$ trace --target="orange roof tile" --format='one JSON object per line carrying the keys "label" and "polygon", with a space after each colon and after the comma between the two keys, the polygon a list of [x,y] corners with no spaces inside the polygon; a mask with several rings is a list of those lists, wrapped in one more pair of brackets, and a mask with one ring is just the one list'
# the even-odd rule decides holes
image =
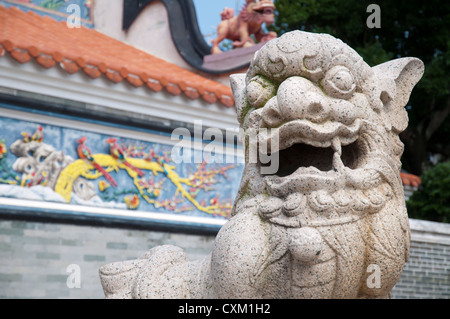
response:
{"label": "orange roof tile", "polygon": [[415,175],[402,172],[400,174],[402,181],[405,186],[410,186],[417,187],[421,184],[421,180],[420,177]]}
{"label": "orange roof tile", "polygon": [[219,101],[228,108],[234,106],[234,99],[229,87],[168,62],[93,30],[85,28],[68,28],[65,22],[58,22],[48,17],[42,17],[30,11],[26,13],[14,7],[8,9],[0,5],[0,57],[7,52],[16,60],[21,63],[27,63],[33,59],[46,69],[58,66],[70,74],[82,71],[94,79],[104,76],[114,83],[118,83],[124,80],[136,87],[147,86],[152,92],[158,92],[164,89],[173,96],[182,94],[191,99],[203,98],[207,103],[215,103]]}

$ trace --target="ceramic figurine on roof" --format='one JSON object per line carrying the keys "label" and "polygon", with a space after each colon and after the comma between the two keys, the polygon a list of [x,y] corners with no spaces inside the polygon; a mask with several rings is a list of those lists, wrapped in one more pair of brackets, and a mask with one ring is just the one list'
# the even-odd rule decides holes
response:
{"label": "ceramic figurine on roof", "polygon": [[253,34],[257,42],[266,42],[277,37],[275,32],[264,33],[262,26],[264,24],[269,25],[274,22],[274,14],[275,6],[272,0],[247,0],[239,15],[234,16],[234,10],[230,8],[225,8],[221,14],[222,22],[219,23],[217,30],[217,37],[212,42],[211,54],[216,54],[222,52],[218,45],[224,40],[227,39],[233,40],[233,48],[249,47],[254,45],[255,41],[252,37]]}

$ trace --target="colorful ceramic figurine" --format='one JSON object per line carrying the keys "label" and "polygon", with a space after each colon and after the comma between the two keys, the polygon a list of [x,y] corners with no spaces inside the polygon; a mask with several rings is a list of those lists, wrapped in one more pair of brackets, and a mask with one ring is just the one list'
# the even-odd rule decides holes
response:
{"label": "colorful ceramic figurine", "polygon": [[228,39],[233,41],[233,48],[249,47],[254,45],[255,41],[264,43],[277,37],[277,33],[273,32],[265,33],[262,27],[264,23],[268,26],[274,22],[274,14],[275,6],[272,0],[247,0],[239,15],[234,16],[234,10],[230,8],[225,8],[221,15],[222,20],[219,24],[217,30],[217,38],[212,41],[212,54],[222,53],[219,45],[223,40]]}
{"label": "colorful ceramic figurine", "polygon": [[40,143],[43,142],[44,135],[42,126],[39,126],[36,131],[33,135],[32,137],[32,141],[35,141]]}
{"label": "colorful ceramic figurine", "polygon": [[133,195],[126,196],[124,200],[126,204],[128,209],[134,210],[138,208],[140,201],[138,195],[135,194]]}
{"label": "colorful ceramic figurine", "polygon": [[7,148],[5,144],[5,140],[3,139],[1,140],[0,141],[0,159],[4,158],[3,157],[7,152]]}
{"label": "colorful ceramic figurine", "polygon": [[32,136],[27,132],[22,132],[21,134],[23,138],[23,142],[26,143],[27,143],[31,142],[32,138]]}
{"label": "colorful ceramic figurine", "polygon": [[94,158],[91,153],[90,149],[85,145],[86,139],[86,137],[83,137],[78,140],[79,145],[77,150],[78,152],[79,157],[82,159],[88,160],[95,168],[96,169],[101,172],[110,183],[113,187],[117,187],[119,185],[117,183],[111,175],[102,167],[97,163],[96,163]]}
{"label": "colorful ceramic figurine", "polygon": [[145,175],[145,173],[141,170],[130,164],[126,159],[125,154],[121,146],[118,144],[116,139],[111,137],[106,140],[106,141],[110,146],[110,153],[112,157],[121,162],[128,167],[136,172],[141,177]]}

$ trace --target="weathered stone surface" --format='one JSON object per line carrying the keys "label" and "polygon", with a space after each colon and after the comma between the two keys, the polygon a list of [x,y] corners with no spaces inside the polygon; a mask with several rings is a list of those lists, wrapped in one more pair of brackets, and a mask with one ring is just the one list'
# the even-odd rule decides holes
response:
{"label": "weathered stone surface", "polygon": [[246,75],[233,75],[231,79],[238,116],[245,138],[246,164],[232,217],[218,234],[211,256],[192,263],[180,249],[170,246],[157,247],[148,252],[140,260],[107,265],[100,270],[106,297],[155,298],[386,298],[398,280],[409,256],[410,234],[400,173],[403,145],[397,135],[406,128],[408,119],[404,108],[412,90],[423,74],[423,63],[415,58],[398,59],[370,68],[356,52],[341,41],[329,35],[294,31],[269,42],[257,52]]}

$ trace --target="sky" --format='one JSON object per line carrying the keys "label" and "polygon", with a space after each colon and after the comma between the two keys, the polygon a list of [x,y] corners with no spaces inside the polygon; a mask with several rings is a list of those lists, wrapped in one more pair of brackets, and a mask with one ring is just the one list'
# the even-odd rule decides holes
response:
{"label": "sky", "polygon": [[236,11],[240,11],[246,0],[193,0],[196,10],[200,29],[205,38],[210,45],[210,40],[214,39],[216,35],[217,26],[221,20],[220,14],[226,6],[232,8]]}

